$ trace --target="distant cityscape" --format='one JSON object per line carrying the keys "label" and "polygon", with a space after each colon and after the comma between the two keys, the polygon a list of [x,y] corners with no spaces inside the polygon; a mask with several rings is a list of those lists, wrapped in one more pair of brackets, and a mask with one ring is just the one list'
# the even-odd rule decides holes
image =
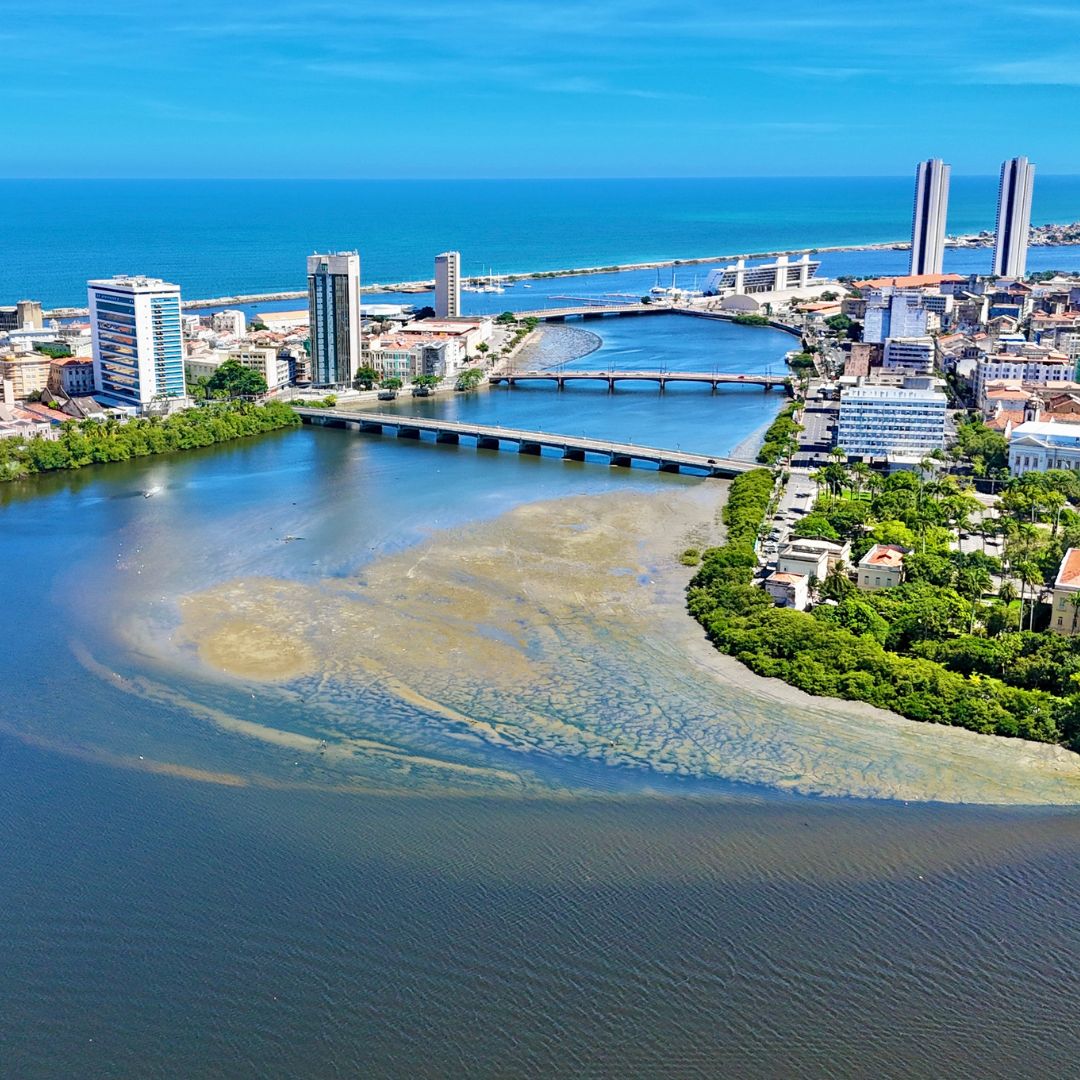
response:
{"label": "distant cityscape", "polygon": [[[951,168],[941,159],[924,160],[915,168],[910,273],[903,277],[834,281],[820,277],[817,258],[780,256],[768,262],[735,261],[708,271],[701,290],[658,284],[630,306],[744,320],[771,320],[802,335],[803,348],[815,349],[812,379],[793,369],[793,382],[805,381],[801,391],[834,409],[828,447],[848,457],[895,469],[948,446],[955,437],[955,416],[969,409],[1009,441],[1012,473],[1059,467],[1080,468],[1080,277],[1025,278],[1035,168],[1024,156],[1001,164],[992,275],[943,274]],[[202,315],[183,311],[180,286],[151,277],[125,276],[88,281],[88,321],[47,321],[40,302],[24,300],[0,311],[0,435],[51,438],[69,420],[165,415],[212,399],[223,370],[249,371],[248,395],[309,400],[331,393],[347,398],[422,381],[434,386],[450,381],[468,367],[508,369],[522,342],[494,317],[463,315],[461,253],[451,250],[434,256],[434,307],[416,310],[406,305],[361,303],[361,254],[348,250],[307,256],[308,305],[304,310],[267,311],[250,318],[237,308]],[[491,276],[473,290],[502,291],[498,279]],[[565,317],[553,309],[544,318]]]}

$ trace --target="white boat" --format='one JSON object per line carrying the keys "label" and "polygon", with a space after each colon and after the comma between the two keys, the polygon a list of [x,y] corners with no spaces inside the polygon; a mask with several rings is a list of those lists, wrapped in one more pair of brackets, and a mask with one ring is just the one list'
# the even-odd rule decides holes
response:
{"label": "white boat", "polygon": [[156,485],[143,492],[143,497],[148,498],[158,493],[162,490],[162,485]]}

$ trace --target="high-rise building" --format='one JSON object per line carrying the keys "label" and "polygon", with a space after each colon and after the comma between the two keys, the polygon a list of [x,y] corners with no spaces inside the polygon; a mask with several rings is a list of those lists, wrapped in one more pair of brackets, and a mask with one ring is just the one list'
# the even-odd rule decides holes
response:
{"label": "high-rise building", "polygon": [[435,261],[435,312],[437,319],[455,318],[460,315],[460,252],[450,251],[437,255]]}
{"label": "high-rise building", "polygon": [[917,168],[913,216],[911,261],[910,270],[911,275],[938,274],[942,271],[947,208],[951,167],[938,158],[920,162]]}
{"label": "high-rise building", "polygon": [[1029,163],[1027,157],[1017,157],[1003,162],[1000,177],[993,273],[1002,277],[1022,277],[1025,273],[1035,166]]}
{"label": "high-rise building", "polygon": [[361,347],[360,322],[360,258],[356,251],[310,255],[307,260],[310,325],[310,352],[313,384],[317,386],[338,386],[350,384],[360,363]]}
{"label": "high-rise building", "polygon": [[122,404],[143,408],[155,400],[184,398],[186,393],[181,322],[180,287],[160,280],[138,276],[120,276],[110,279],[88,281],[88,290],[95,386],[98,392]]}
{"label": "high-rise building", "polygon": [[891,337],[921,337],[927,333],[927,309],[923,302],[924,296],[919,290],[895,289],[891,285],[871,291],[865,299],[862,341],[872,343],[881,344]]}

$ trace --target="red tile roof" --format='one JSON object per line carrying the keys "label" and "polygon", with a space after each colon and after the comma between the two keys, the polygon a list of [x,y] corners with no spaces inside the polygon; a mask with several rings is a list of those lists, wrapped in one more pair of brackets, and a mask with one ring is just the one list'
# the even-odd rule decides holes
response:
{"label": "red tile roof", "polygon": [[1067,551],[1061,563],[1055,585],[1080,588],[1080,548],[1073,547]]}

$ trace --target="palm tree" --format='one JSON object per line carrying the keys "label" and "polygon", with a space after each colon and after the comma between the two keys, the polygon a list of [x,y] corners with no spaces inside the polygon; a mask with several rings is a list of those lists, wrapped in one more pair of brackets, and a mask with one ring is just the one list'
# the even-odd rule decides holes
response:
{"label": "palm tree", "polygon": [[1032,586],[1032,596],[1029,614],[1029,630],[1033,630],[1035,609],[1040,598],[1041,588],[1044,582],[1042,573],[1037,564],[1033,562],[1024,563],[1021,573],[1024,584]]}

